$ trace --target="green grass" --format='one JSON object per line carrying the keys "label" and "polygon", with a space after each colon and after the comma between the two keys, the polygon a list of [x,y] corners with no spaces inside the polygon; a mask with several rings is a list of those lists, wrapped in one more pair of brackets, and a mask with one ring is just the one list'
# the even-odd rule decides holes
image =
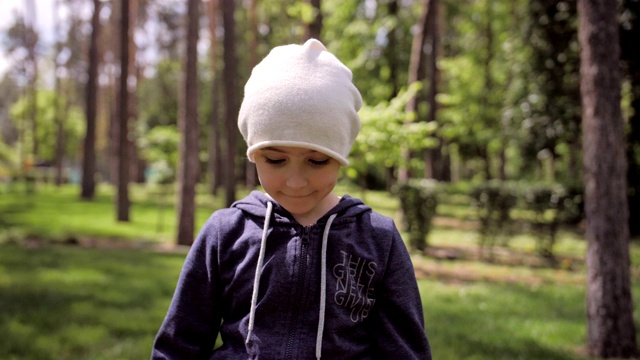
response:
{"label": "green grass", "polygon": [[159,327],[166,312],[184,257],[183,253],[166,254],[118,249],[96,249],[47,245],[34,248],[5,244],[0,246],[0,339],[0,353],[3,359],[141,359],[148,358],[155,333]]}
{"label": "green grass", "polygon": [[585,334],[583,300],[585,295],[579,286],[570,287],[555,285],[531,287],[519,284],[511,285],[480,282],[455,285],[431,281],[421,281],[420,285],[423,296],[428,335],[433,345],[434,359],[543,359],[548,360],[559,359],[580,359],[576,351],[584,344]]}
{"label": "green grass", "polygon": [[[35,193],[29,194],[17,189],[6,190],[0,193],[0,237],[33,237],[51,240],[63,240],[85,238],[105,238],[162,243],[173,242],[177,216],[174,209],[175,197],[171,188],[165,189],[150,187],[142,185],[132,185],[130,190],[131,204],[129,222],[120,222],[116,220],[115,201],[112,187],[106,186],[98,186],[95,198],[91,201],[81,200],[78,186],[65,186],[57,188],[52,185],[40,185]],[[202,225],[214,210],[222,206],[222,196],[214,197],[201,191],[197,197],[196,228]]]}
{"label": "green grass", "polygon": [[[131,223],[116,223],[112,190],[105,186],[99,187],[96,199],[90,202],[78,200],[78,187],[67,186],[60,189],[44,185],[32,196],[10,189],[0,189],[0,340],[0,359],[140,359],[149,357],[151,345],[168,307],[185,254],[184,248],[161,253],[138,243],[172,244],[175,215],[172,204],[165,205],[163,212],[159,214],[160,192],[156,189],[132,187]],[[569,266],[553,267],[532,267],[517,263],[490,263],[473,258],[463,258],[453,261],[413,254],[423,301],[427,329],[435,359],[441,360],[476,359],[550,359],[585,360],[583,349],[586,341],[585,286],[584,252],[585,244],[579,233],[562,233],[556,249],[559,256],[573,259]],[[477,236],[474,231],[448,226],[436,226],[428,241],[435,247],[461,249],[470,253],[476,252]],[[365,194],[366,203],[385,215],[397,216],[397,200],[385,193],[372,191]],[[221,197],[198,195],[197,229],[214,209],[221,206]],[[511,240],[506,255],[531,254],[535,247],[535,239],[525,234]],[[632,243],[634,299],[640,298],[640,244]],[[65,239],[96,239],[104,245],[95,248],[65,245]],[[339,187],[338,192],[362,195],[347,187]],[[636,322],[640,325],[640,311],[636,310]]]}

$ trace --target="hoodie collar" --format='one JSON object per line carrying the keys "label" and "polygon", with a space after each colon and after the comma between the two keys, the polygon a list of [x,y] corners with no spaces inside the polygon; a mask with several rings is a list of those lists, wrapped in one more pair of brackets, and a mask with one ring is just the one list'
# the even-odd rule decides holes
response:
{"label": "hoodie collar", "polygon": [[[263,219],[267,212],[267,203],[273,203],[273,222],[283,224],[298,224],[291,214],[274,200],[261,191],[254,190],[246,197],[233,203],[230,207],[239,209],[251,216]],[[360,199],[354,198],[348,195],[343,195],[338,204],[318,220],[317,224],[325,224],[331,215],[337,214],[338,218],[348,218],[364,212],[370,211],[372,209],[363,203]]]}

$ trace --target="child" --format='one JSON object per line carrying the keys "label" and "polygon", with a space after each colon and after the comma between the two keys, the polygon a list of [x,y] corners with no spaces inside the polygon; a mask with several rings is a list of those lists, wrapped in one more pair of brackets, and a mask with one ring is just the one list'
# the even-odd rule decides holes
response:
{"label": "child", "polygon": [[[339,197],[333,193],[340,167],[348,164],[347,157],[360,127],[358,112],[362,104],[361,96],[351,81],[352,73],[317,40],[311,39],[304,44],[277,47],[255,67],[246,85],[238,126],[248,146],[247,156],[255,164],[264,193],[255,191],[229,208],[214,212],[197,237],[187,257],[168,313],[154,343],[152,359],[313,359],[431,359],[430,347],[424,331],[423,311],[412,264],[405,246],[392,220],[374,212],[361,201],[347,195]],[[213,349],[219,334],[222,346]]]}

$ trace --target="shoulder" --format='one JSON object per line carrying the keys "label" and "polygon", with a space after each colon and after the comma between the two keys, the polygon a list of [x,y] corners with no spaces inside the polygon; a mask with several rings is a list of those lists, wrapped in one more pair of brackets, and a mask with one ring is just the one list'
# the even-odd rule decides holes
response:
{"label": "shoulder", "polygon": [[214,211],[201,228],[198,237],[202,238],[208,242],[217,241],[226,237],[231,234],[242,232],[245,227],[247,222],[251,221],[245,212],[236,208],[225,208]]}
{"label": "shoulder", "polygon": [[221,227],[232,226],[239,223],[246,221],[244,213],[240,209],[234,208],[225,208],[214,211],[204,224],[204,228],[214,227],[218,228]]}
{"label": "shoulder", "polygon": [[396,226],[394,220],[390,217],[381,214],[375,211],[371,211],[370,214],[370,220],[375,227],[385,230],[395,230]]}
{"label": "shoulder", "polygon": [[362,227],[374,233],[382,236],[391,237],[396,237],[398,234],[398,230],[394,220],[390,217],[381,214],[377,212],[372,210],[361,214],[356,220],[360,225]]}
{"label": "shoulder", "polygon": [[334,234],[340,235],[341,241],[337,247],[342,247],[342,250],[347,253],[356,253],[373,261],[382,266],[387,262],[387,258],[393,249],[404,243],[392,218],[381,214],[368,208],[367,211],[362,211],[340,218],[340,221],[336,224]]}
{"label": "shoulder", "polygon": [[392,230],[396,228],[393,219],[387,216],[381,214],[365,203],[361,199],[347,195],[343,195],[341,202],[338,206],[337,211],[342,215],[339,217],[346,221],[353,221],[380,229]]}

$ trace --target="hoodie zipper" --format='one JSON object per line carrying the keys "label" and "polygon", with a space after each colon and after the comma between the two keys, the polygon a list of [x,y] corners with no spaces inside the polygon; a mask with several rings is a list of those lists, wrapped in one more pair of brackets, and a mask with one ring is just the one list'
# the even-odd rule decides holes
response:
{"label": "hoodie zipper", "polygon": [[295,331],[290,331],[288,338],[287,345],[286,358],[289,359],[293,358],[294,344],[295,337],[298,333],[297,329],[298,329],[302,302],[301,299],[302,293],[304,290],[304,284],[306,280],[307,270],[307,261],[309,246],[309,241],[311,226],[306,226],[302,228],[300,259],[296,287],[296,299],[300,300],[295,302],[293,321]]}

